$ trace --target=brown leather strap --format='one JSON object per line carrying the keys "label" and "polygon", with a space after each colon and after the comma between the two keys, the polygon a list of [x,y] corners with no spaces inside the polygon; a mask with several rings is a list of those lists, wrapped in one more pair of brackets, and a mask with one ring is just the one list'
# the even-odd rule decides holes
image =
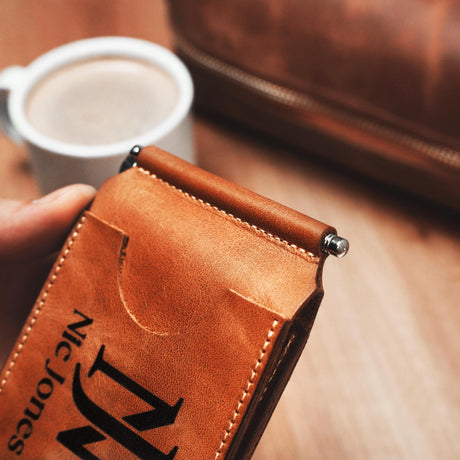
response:
{"label": "brown leather strap", "polygon": [[239,186],[225,180],[188,163],[156,147],[150,146],[142,149],[138,159],[138,166],[148,170],[164,180],[189,193],[224,210],[249,223],[290,243],[298,246],[320,257],[324,256],[321,250],[322,241],[327,234],[337,232],[334,228]]}

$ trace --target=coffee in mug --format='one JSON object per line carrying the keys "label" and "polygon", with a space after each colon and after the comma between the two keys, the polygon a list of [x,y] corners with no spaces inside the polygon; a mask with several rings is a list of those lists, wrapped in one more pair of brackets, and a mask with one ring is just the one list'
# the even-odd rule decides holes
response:
{"label": "coffee in mug", "polygon": [[30,92],[26,101],[26,117],[34,128],[45,136],[64,142],[80,145],[101,145],[121,141],[141,135],[167,118],[177,103],[178,89],[173,79],[162,69],[149,63],[132,59],[111,57],[99,59],[94,59],[72,64],[56,70],[35,85]]}
{"label": "coffee in mug", "polygon": [[0,117],[5,133],[28,147],[42,192],[48,192],[71,183],[82,182],[98,187],[109,177],[117,173],[122,161],[134,145],[156,145],[193,163],[194,155],[190,110],[193,97],[193,84],[188,70],[174,54],[162,47],[146,41],[124,37],[103,37],[71,43],[55,49],[38,58],[26,67],[10,67],[0,72]]}

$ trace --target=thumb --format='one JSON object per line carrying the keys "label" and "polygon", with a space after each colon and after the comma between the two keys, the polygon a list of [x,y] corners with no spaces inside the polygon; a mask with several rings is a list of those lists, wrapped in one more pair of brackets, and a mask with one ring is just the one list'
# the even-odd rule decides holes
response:
{"label": "thumb", "polygon": [[78,184],[65,187],[32,202],[21,202],[9,200],[0,200],[0,262],[30,260],[45,256],[55,251],[59,248],[77,217],[90,202],[93,198],[96,192],[94,188],[88,185]]}

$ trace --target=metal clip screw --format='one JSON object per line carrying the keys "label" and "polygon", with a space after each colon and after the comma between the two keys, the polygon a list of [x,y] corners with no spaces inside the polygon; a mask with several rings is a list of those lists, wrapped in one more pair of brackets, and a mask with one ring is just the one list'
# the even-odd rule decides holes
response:
{"label": "metal clip screw", "polygon": [[130,151],[129,155],[126,157],[121,166],[119,171],[120,173],[137,165],[137,158],[142,149],[143,148],[139,145],[135,145]]}
{"label": "metal clip screw", "polygon": [[328,254],[331,254],[339,258],[341,258],[345,256],[349,249],[349,241],[337,235],[331,233],[326,236],[323,241],[322,247],[322,251]]}

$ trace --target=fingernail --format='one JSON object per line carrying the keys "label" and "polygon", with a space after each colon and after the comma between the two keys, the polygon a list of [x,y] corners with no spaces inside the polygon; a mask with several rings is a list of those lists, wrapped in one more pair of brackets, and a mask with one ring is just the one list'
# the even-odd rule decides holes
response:
{"label": "fingernail", "polygon": [[54,191],[44,196],[39,198],[32,201],[33,204],[42,204],[51,202],[62,198],[66,195],[73,193],[77,193],[77,191],[79,195],[87,196],[89,199],[93,197],[97,190],[93,187],[85,184],[73,184]]}

